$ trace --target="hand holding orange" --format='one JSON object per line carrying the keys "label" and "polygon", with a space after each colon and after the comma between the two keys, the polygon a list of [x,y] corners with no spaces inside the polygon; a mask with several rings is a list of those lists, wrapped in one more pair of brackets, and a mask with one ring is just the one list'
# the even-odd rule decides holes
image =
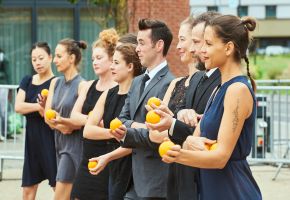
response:
{"label": "hand holding orange", "polygon": [[45,89],[44,88],[41,92],[41,96],[43,97],[47,97],[49,92],[49,90]]}
{"label": "hand holding orange", "polygon": [[175,145],[172,141],[168,140],[169,141],[164,141],[164,142],[160,144],[159,149],[159,153],[161,157],[167,153],[167,151],[171,149],[171,147]]}
{"label": "hand holding orange", "polygon": [[151,106],[153,104],[158,107],[159,106],[161,105],[161,100],[159,98],[155,97],[152,97],[148,99],[147,104],[147,105]]}
{"label": "hand holding orange", "polygon": [[122,124],[122,122],[117,118],[113,119],[110,123],[110,128],[111,130],[115,130],[121,126]]}
{"label": "hand holding orange", "polygon": [[98,164],[97,161],[89,161],[88,164],[88,168],[89,170],[94,169],[97,165]]}
{"label": "hand holding orange", "polygon": [[56,117],[56,112],[54,110],[50,109],[48,109],[45,113],[46,118],[50,120],[53,119],[57,118]]}
{"label": "hand holding orange", "polygon": [[152,110],[148,112],[146,116],[146,122],[153,124],[155,124],[159,122],[160,122],[160,115],[159,115],[155,112],[153,111],[155,110]]}

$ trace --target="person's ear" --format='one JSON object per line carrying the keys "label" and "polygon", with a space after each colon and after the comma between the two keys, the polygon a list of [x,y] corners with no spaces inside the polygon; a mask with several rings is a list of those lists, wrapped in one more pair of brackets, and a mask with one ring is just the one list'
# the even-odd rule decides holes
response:
{"label": "person's ear", "polygon": [[233,54],[235,50],[235,46],[233,42],[231,41],[229,42],[225,45],[225,52],[226,56],[229,56]]}
{"label": "person's ear", "polygon": [[75,54],[71,54],[69,58],[70,64],[74,64],[75,62],[76,57]]}
{"label": "person's ear", "polygon": [[133,72],[134,71],[134,67],[133,63],[129,63],[128,66],[128,72]]}
{"label": "person's ear", "polygon": [[156,46],[158,52],[162,52],[164,48],[164,41],[163,40],[159,40],[157,41],[155,46]]}

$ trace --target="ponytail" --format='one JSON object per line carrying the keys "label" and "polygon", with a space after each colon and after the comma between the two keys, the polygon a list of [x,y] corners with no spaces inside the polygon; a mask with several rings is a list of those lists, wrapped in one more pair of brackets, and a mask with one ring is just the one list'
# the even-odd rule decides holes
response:
{"label": "ponytail", "polygon": [[247,56],[245,56],[244,59],[246,63],[247,67],[247,74],[250,79],[252,87],[255,93],[256,93],[257,87],[255,82],[250,73],[249,66],[249,61]]}

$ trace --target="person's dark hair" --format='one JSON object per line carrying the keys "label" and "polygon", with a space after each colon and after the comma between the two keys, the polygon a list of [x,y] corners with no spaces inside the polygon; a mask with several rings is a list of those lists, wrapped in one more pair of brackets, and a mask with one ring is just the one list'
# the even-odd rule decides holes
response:
{"label": "person's dark hair", "polygon": [[105,49],[110,58],[112,58],[113,55],[118,41],[119,39],[119,35],[118,35],[116,30],[112,28],[108,29],[106,29],[99,33],[99,37],[98,38],[93,44],[93,48],[100,47]]}
{"label": "person's dark hair", "polygon": [[166,56],[167,54],[172,41],[173,37],[172,33],[168,27],[164,22],[158,20],[148,19],[141,19],[140,21],[139,19],[138,26],[140,31],[144,30],[151,29],[151,39],[154,45],[155,45],[158,40],[163,40],[164,42],[163,56]]}
{"label": "person's dark hair", "polygon": [[192,26],[194,27],[199,24],[201,23],[205,23],[205,27],[209,22],[209,21],[219,16],[221,16],[221,14],[217,12],[213,11],[209,11],[205,12],[201,14],[196,16],[195,18]]}
{"label": "person's dark hair", "polygon": [[127,65],[128,64],[132,63],[133,64],[134,72],[133,76],[137,76],[141,74],[142,74],[142,66],[139,59],[138,55],[136,51],[136,45],[128,43],[126,43],[117,47],[116,50],[117,51],[121,53],[123,58]]}
{"label": "person's dark hair", "polygon": [[213,28],[216,34],[224,43],[233,42],[234,46],[235,46],[234,57],[235,61],[240,62],[241,62],[241,59],[244,59],[246,63],[247,67],[247,74],[250,79],[254,91],[256,91],[256,86],[255,82],[251,76],[249,69],[249,60],[247,56],[247,50],[250,44],[251,40],[251,38],[249,34],[249,31],[254,31],[256,26],[256,22],[253,18],[249,17],[245,17],[241,19],[239,17],[232,15],[222,15],[211,20],[208,25]]}
{"label": "person's dark hair", "polygon": [[47,42],[37,42],[33,44],[31,49],[30,51],[30,55],[31,55],[33,50],[37,48],[41,48],[42,49],[49,55],[51,55],[51,50]]}
{"label": "person's dark hair", "polygon": [[128,33],[124,35],[120,37],[121,38],[117,41],[123,44],[128,43],[137,45],[138,44],[137,39],[137,35],[133,33]]}
{"label": "person's dark hair", "polygon": [[68,53],[70,55],[74,54],[76,59],[74,64],[77,66],[81,61],[82,55],[81,49],[85,49],[87,48],[87,44],[86,42],[81,40],[82,41],[76,41],[72,39],[68,38],[67,38],[58,42],[58,44],[65,46]]}

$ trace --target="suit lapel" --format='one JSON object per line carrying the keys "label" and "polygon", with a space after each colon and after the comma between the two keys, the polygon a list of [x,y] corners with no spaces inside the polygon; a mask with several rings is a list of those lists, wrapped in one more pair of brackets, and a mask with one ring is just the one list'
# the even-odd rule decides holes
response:
{"label": "suit lapel", "polygon": [[202,97],[210,86],[211,84],[215,82],[215,80],[219,78],[220,77],[220,73],[218,69],[216,69],[211,76],[207,79],[203,85],[201,85],[201,91],[200,89],[198,94],[197,92],[195,99],[196,97],[195,105],[193,106],[197,106],[199,103]]}
{"label": "suit lapel", "polygon": [[139,100],[138,101],[135,111],[133,115],[133,117],[141,104],[142,106],[142,101],[143,103],[144,99],[149,92],[162,78],[168,71],[168,66],[167,66],[163,68],[153,77],[153,78],[149,83],[145,89],[144,90]]}
{"label": "suit lapel", "polygon": [[202,77],[204,73],[205,72],[196,72],[191,78],[189,86],[186,93],[186,108],[192,108],[193,102],[194,98],[193,100],[194,94],[195,92],[199,82]]}

